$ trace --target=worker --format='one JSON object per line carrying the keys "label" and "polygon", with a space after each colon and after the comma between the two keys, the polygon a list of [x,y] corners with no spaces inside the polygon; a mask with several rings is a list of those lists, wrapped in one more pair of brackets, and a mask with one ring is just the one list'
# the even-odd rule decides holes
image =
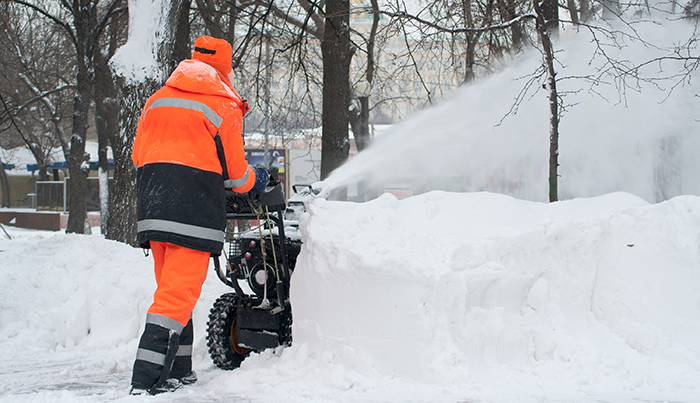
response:
{"label": "worker", "polygon": [[137,241],[143,248],[150,248],[154,261],[157,288],[151,305],[147,312],[145,328],[141,337],[133,369],[131,394],[155,394],[174,390],[197,379],[192,367],[193,330],[191,316],[207,274],[210,256],[220,256],[223,246],[225,226],[225,187],[239,193],[263,193],[269,181],[269,174],[262,168],[250,166],[246,161],[242,135],[242,118],[249,109],[247,102],[240,97],[231,84],[232,50],[228,41],[207,36],[196,39],[192,58],[181,62],[161,89],[154,93],[147,101],[140,117],[131,157],[137,168]]}

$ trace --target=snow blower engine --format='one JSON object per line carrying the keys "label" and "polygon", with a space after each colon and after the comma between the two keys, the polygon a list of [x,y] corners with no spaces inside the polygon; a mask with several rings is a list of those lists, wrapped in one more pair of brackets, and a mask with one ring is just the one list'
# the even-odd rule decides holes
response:
{"label": "snow blower engine", "polygon": [[215,269],[220,280],[236,292],[222,294],[215,302],[210,312],[207,327],[207,344],[211,358],[217,367],[227,370],[236,369],[250,353],[291,344],[292,337],[291,332],[292,316],[289,294],[290,277],[301,247],[301,239],[289,239],[285,234],[284,214],[286,207],[284,191],[276,168],[270,168],[270,183],[263,195],[242,194],[226,191],[226,214],[227,220],[225,257],[226,265],[222,268],[218,257],[213,257]]}

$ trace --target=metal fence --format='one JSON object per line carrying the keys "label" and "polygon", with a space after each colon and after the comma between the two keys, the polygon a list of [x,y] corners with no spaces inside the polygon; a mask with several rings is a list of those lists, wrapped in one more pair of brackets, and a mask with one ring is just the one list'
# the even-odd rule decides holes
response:
{"label": "metal fence", "polygon": [[38,181],[35,183],[36,189],[35,197],[36,201],[35,206],[38,210],[61,211],[66,211],[65,200],[65,182],[47,181]]}
{"label": "metal fence", "polygon": [[[37,210],[59,211],[68,212],[69,194],[67,190],[69,185],[70,177],[61,182],[53,181],[36,181],[36,205]],[[99,182],[99,178],[89,177],[87,185],[87,211],[100,211]],[[109,178],[110,191],[112,188],[113,179]]]}

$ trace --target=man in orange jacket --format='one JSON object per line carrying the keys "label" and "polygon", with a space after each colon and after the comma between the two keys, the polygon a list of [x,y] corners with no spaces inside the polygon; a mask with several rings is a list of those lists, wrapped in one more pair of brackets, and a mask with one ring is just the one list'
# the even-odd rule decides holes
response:
{"label": "man in orange jacket", "polygon": [[263,193],[270,177],[264,169],[249,166],[245,159],[242,135],[242,117],[250,108],[233,88],[230,81],[232,49],[225,40],[202,36],[196,40],[192,58],[181,62],[161,89],[148,99],[140,118],[131,156],[137,167],[137,209],[138,231],[137,240],[142,247],[151,249],[154,260],[157,286],[153,303],[148,310],[145,329],[141,337],[132,375],[132,394],[155,394],[176,389],[182,385],[196,381],[191,360],[193,336],[191,313],[200,295],[211,255],[219,256],[222,250],[226,223],[224,187],[240,193],[248,192]]}

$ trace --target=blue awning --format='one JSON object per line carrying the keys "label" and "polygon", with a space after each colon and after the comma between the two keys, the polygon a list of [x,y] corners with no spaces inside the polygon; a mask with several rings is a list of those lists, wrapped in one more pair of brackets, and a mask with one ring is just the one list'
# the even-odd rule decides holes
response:
{"label": "blue awning", "polygon": [[[46,166],[47,169],[62,168],[67,168],[67,164],[64,160],[60,162],[55,162],[51,163]],[[99,168],[99,162],[95,161],[89,162],[90,171],[91,170],[97,171]],[[27,170],[33,172],[39,169],[37,164],[27,164]],[[108,169],[114,169],[114,162],[110,159],[108,162]]]}

